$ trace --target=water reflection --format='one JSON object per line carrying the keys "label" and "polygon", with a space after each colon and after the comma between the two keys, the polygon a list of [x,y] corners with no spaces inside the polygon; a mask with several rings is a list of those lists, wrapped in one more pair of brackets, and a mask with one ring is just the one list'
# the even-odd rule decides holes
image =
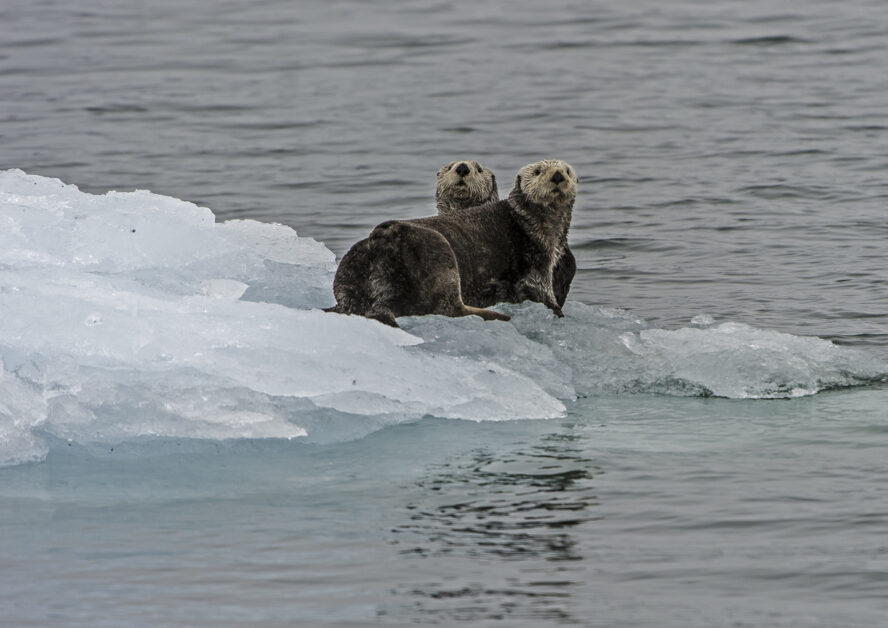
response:
{"label": "water reflection", "polygon": [[407,504],[408,520],[393,530],[400,558],[416,562],[409,567],[418,576],[413,582],[399,586],[398,595],[410,597],[407,612],[444,621],[475,621],[519,617],[572,622],[572,597],[583,583],[582,549],[576,528],[597,518],[593,479],[601,470],[578,446],[576,435],[569,433],[548,434],[535,444],[521,443],[494,452],[483,448],[473,450],[431,468],[417,483],[417,496]]}

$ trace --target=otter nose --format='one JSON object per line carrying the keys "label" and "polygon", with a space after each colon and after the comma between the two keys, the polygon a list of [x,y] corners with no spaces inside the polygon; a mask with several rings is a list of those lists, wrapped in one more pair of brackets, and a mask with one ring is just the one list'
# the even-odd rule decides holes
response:
{"label": "otter nose", "polygon": [[460,163],[455,169],[455,173],[463,177],[470,173],[470,168],[464,163]]}
{"label": "otter nose", "polygon": [[558,184],[559,184],[566,179],[565,178],[560,171],[556,171],[552,176],[550,180],[557,185]]}

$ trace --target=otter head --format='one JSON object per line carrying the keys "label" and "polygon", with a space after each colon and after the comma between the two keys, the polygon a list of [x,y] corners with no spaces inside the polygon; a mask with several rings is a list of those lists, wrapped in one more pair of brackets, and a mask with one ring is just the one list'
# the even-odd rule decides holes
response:
{"label": "otter head", "polygon": [[521,194],[529,201],[536,204],[545,206],[572,207],[576,196],[577,178],[575,170],[566,162],[559,160],[544,160],[535,163],[529,164],[519,170],[513,189],[511,194]]}
{"label": "otter head", "polygon": [[494,174],[488,169],[483,167],[479,162],[470,160],[461,160],[451,162],[440,169],[437,174],[436,204],[439,215],[452,211],[471,207],[498,200],[498,192]]}

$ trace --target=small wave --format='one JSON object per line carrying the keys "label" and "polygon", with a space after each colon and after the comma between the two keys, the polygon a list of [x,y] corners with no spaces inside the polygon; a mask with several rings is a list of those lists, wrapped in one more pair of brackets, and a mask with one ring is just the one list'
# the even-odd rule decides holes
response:
{"label": "small wave", "polygon": [[121,104],[112,104],[105,106],[86,107],[85,110],[95,115],[114,114],[139,114],[148,113],[149,109],[140,105],[120,103]]}
{"label": "small wave", "polygon": [[771,46],[793,44],[802,44],[813,43],[806,39],[788,35],[771,35],[769,36],[763,36],[743,38],[731,40],[730,43],[737,45],[750,46]]}
{"label": "small wave", "polygon": [[401,33],[388,33],[370,34],[358,36],[352,33],[341,40],[345,46],[369,49],[435,49],[444,47],[463,46],[473,43],[474,39],[466,37],[456,37],[445,35],[418,37]]}
{"label": "small wave", "polygon": [[747,194],[762,199],[773,200],[794,198],[811,199],[817,199],[822,198],[826,191],[809,187],[795,186],[783,184],[765,184],[761,185],[748,186],[738,189],[737,192]]}
{"label": "small wave", "polygon": [[607,238],[603,239],[596,239],[570,244],[573,251],[584,250],[618,249],[635,250],[651,250],[650,247],[655,245],[654,241],[649,239],[625,238]]}

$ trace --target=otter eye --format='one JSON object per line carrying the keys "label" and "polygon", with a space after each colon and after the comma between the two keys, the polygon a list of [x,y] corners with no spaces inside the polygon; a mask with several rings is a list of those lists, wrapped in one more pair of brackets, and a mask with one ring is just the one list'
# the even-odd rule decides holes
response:
{"label": "otter eye", "polygon": [[573,175],[573,174],[570,168],[567,168],[567,171],[568,175],[572,177]]}
{"label": "otter eye", "polygon": [[483,168],[479,165],[477,165],[476,168],[478,173],[482,173],[483,172]]}
{"label": "otter eye", "polygon": [[540,168],[536,168],[534,171],[534,175],[538,175],[537,176],[541,173],[541,169]]}

